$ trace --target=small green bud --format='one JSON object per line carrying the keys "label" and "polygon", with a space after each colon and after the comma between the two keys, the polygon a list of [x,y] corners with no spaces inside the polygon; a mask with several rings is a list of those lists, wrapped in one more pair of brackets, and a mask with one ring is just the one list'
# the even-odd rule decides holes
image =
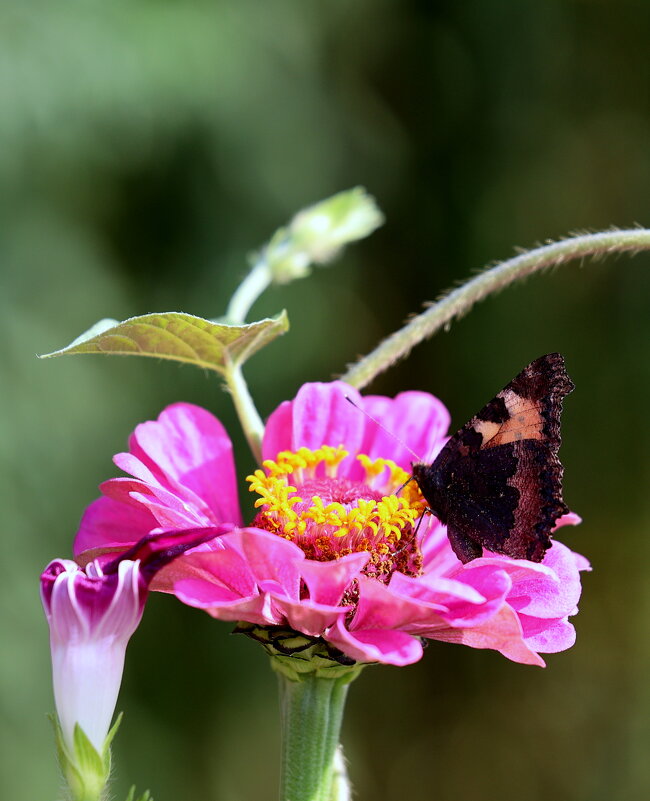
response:
{"label": "small green bud", "polygon": [[366,237],[383,223],[384,218],[373,198],[367,194],[363,188],[358,187],[337,194],[299,212],[286,227],[278,230],[265,249],[265,258],[275,283],[285,283],[309,275],[311,264],[324,264],[334,259],[347,244]]}
{"label": "small green bud", "polygon": [[298,213],[290,224],[290,233],[297,246],[303,248],[310,256],[313,263],[322,264],[334,258],[345,245],[366,237],[382,224],[384,219],[373,198],[367,194],[363,188],[358,187],[337,194]]}

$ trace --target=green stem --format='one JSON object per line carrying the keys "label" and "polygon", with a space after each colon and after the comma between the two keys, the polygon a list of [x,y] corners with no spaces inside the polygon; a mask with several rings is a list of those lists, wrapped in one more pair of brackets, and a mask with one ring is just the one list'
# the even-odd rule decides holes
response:
{"label": "green stem", "polygon": [[226,382],[248,443],[257,462],[261,465],[262,457],[262,440],[264,429],[264,424],[254,404],[240,366],[230,362],[226,367],[225,374]]}
{"label": "green stem", "polygon": [[444,296],[385,340],[373,351],[347,370],[342,380],[360,389],[398,360],[405,357],[415,345],[463,315],[477,302],[517,280],[548,267],[561,265],[577,258],[594,257],[630,251],[634,253],[650,248],[650,229],[631,229],[610,231],[575,236],[525,252],[486,270]]}
{"label": "green stem", "polygon": [[226,312],[226,318],[230,324],[243,325],[253,304],[269,286],[272,280],[271,272],[265,258],[260,258],[253,267],[236,290],[231,299]]}
{"label": "green stem", "polygon": [[293,680],[279,672],[282,727],[282,771],[280,801],[331,801],[334,773],[334,765],[347,691],[350,682],[359,672],[352,671],[334,678],[319,676],[314,672],[301,675],[300,680]]}

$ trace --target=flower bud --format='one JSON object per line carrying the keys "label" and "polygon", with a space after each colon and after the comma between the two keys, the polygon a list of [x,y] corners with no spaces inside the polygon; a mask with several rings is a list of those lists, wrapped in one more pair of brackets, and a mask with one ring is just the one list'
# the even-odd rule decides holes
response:
{"label": "flower bud", "polygon": [[150,582],[158,571],[186,551],[218,536],[226,529],[222,527],[196,529],[168,534],[149,534],[128,551],[109,562],[91,561],[84,570],[72,560],[58,559],[51,562],[41,574],[41,596],[50,631],[54,694],[58,720],[56,728],[61,767],[75,798],[98,798],[110,770],[109,746],[112,735],[109,730],[121,682],[127,643],[141,621]]}
{"label": "flower bud", "polygon": [[97,562],[91,562],[84,571],[71,560],[57,559],[50,563],[41,576],[41,590],[43,603],[50,628],[50,634],[55,702],[66,746],[73,752],[74,728],[78,723],[97,752],[101,754],[115,706],[122,676],[126,646],[142,617],[147,587],[140,574],[139,562],[121,561],[116,573],[105,575]]}
{"label": "flower bud", "polygon": [[309,274],[311,264],[324,264],[334,259],[345,245],[366,237],[383,223],[383,216],[372,197],[367,194],[363,188],[358,187],[337,194],[303,210],[296,215],[286,228],[280,229],[271,240],[266,249],[265,257],[276,283],[286,283]]}

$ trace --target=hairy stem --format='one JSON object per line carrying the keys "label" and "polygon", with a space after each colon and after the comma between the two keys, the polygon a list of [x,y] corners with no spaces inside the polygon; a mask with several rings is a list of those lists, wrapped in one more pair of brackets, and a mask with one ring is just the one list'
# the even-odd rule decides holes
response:
{"label": "hairy stem", "polygon": [[414,346],[465,314],[475,303],[500,290],[517,280],[549,267],[561,265],[577,258],[600,257],[615,253],[636,252],[650,249],[650,230],[638,228],[627,230],[616,230],[575,236],[525,252],[485,270],[459,287],[450,291],[384,341],[373,351],[348,369],[341,379],[358,389],[366,386],[379,374],[409,353]]}
{"label": "hairy stem", "polygon": [[356,673],[351,672],[334,678],[318,676],[314,673],[305,674],[296,682],[279,673],[283,736],[282,741],[282,772],[280,801],[331,801],[336,777],[338,797],[343,797],[343,783],[347,786],[347,779],[336,772],[336,756],[342,719],[349,682]]}

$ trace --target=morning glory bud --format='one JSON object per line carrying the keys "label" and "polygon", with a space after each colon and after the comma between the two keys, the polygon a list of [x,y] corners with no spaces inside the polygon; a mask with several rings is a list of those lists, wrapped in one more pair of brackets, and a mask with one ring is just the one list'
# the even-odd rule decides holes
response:
{"label": "morning glory bud", "polygon": [[127,643],[141,621],[150,582],[158,571],[187,550],[217,537],[231,527],[195,529],[167,534],[149,534],[126,552],[109,562],[92,561],[84,569],[71,560],[55,558],[41,574],[41,596],[50,631],[54,694],[58,720],[57,734],[61,766],[74,799],[99,799],[110,770],[109,746],[111,737],[109,730],[121,682]]}
{"label": "morning glory bud", "polygon": [[84,571],[73,560],[57,559],[50,563],[41,576],[41,594],[50,629],[50,635],[55,703],[66,747],[73,753],[75,725],[80,726],[97,752],[101,754],[113,714],[122,677],[126,647],[131,636],[139,624],[144,610],[147,586],[138,562],[124,560],[119,563],[115,572],[105,574],[98,562],[90,562]]}

